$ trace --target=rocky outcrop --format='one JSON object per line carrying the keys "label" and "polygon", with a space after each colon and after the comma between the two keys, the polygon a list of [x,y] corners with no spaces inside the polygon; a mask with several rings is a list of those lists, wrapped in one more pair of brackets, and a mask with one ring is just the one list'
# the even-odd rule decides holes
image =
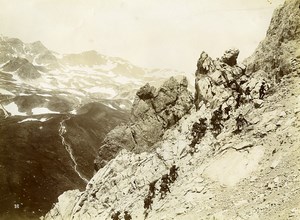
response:
{"label": "rocky outcrop", "polygon": [[245,66],[241,65],[237,65],[237,57],[240,51],[236,49],[231,49],[226,51],[221,59],[214,60],[208,56],[205,52],[202,52],[198,61],[197,66],[197,70],[195,74],[195,101],[196,109],[198,109],[201,102],[208,104],[213,108],[223,103],[231,97],[233,92],[238,92],[240,86],[242,81],[242,76],[246,77],[244,74]]}
{"label": "rocky outcrop", "polygon": [[237,63],[237,58],[239,54],[239,50],[237,49],[230,49],[226,51],[225,51],[224,55],[221,57],[221,61],[227,64],[232,67],[233,65],[234,67]]}
{"label": "rocky outcrop", "polygon": [[30,63],[27,59],[16,57],[18,58],[14,58],[8,62],[8,63],[3,66],[3,71],[12,72],[17,72],[18,76],[23,79],[36,79],[40,77],[41,75],[35,67],[35,66]]}
{"label": "rocky outcrop", "polygon": [[187,89],[188,83],[185,77],[178,81],[173,77],[172,77],[164,83],[161,87],[157,89],[147,84],[138,90],[131,111],[131,123],[118,126],[108,134],[104,142],[99,151],[99,156],[96,160],[96,168],[99,169],[101,167],[111,159],[122,149],[126,149],[135,152],[151,151],[155,143],[161,139],[165,131],[175,124],[180,119],[189,112],[193,104],[192,94]]}

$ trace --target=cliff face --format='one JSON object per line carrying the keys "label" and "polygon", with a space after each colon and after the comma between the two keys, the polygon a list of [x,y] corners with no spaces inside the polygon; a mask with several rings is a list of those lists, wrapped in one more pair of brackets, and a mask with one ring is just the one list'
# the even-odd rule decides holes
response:
{"label": "cliff face", "polygon": [[259,45],[252,56],[248,58],[245,62],[247,65],[247,73],[252,73],[261,70],[265,71],[270,79],[274,79],[274,81],[279,82],[281,77],[291,73],[300,74],[299,68],[300,64],[300,8],[299,10],[300,0],[287,0],[282,7],[277,8],[274,12],[270,25],[265,38]]}
{"label": "cliff face", "polygon": [[[299,161],[300,155],[300,81],[297,68],[299,56],[297,55],[299,36],[299,0],[285,2],[283,7],[276,10],[265,40],[261,43],[254,54],[244,62],[248,65],[246,69],[235,61],[239,50],[228,50],[221,59],[213,60],[203,51],[197,63],[195,100],[196,107],[188,111],[171,127],[164,127],[166,123],[162,123],[161,137],[157,139],[155,144],[147,145],[143,143],[152,143],[146,134],[157,134],[156,127],[147,125],[148,120],[153,119],[153,111],[157,115],[169,108],[159,108],[159,103],[174,103],[172,96],[158,95],[155,89],[148,85],[138,90],[135,107],[132,111],[132,120],[142,121],[148,130],[136,130],[144,139],[140,143],[128,144],[128,137],[136,140],[132,125],[128,125],[119,130],[113,130],[107,137],[107,141],[117,140],[116,146],[134,146],[120,148],[115,152],[117,156],[98,171],[87,185],[85,191],[68,191],[61,195],[53,208],[43,219],[111,219],[112,213],[129,211],[133,219],[229,219],[300,219],[300,193],[299,189],[300,173]],[[170,191],[162,199],[159,192],[162,176],[170,171],[170,167],[175,163],[179,167],[178,176],[174,182],[169,184]],[[210,122],[204,136],[196,143],[195,147],[191,147],[193,126],[200,118],[205,118]],[[151,209],[145,209],[144,200],[149,192],[149,183],[157,181]],[[212,122],[216,110],[222,110],[221,119],[222,127],[217,136]],[[236,119],[241,113],[248,122],[239,132],[236,128]],[[262,82],[266,83],[267,95],[262,99],[258,99]],[[142,152],[144,145],[152,148],[151,152]],[[228,114],[223,113],[228,106],[232,107]],[[278,54],[278,61],[274,62],[273,55]],[[250,88],[250,93],[245,95],[246,88]],[[282,75],[275,71],[283,71]]]}

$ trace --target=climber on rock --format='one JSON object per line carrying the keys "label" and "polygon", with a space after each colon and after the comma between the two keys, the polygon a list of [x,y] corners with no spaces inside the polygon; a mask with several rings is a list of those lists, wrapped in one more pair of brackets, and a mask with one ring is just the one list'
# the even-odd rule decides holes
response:
{"label": "climber on rock", "polygon": [[116,220],[120,220],[120,213],[121,215],[120,211],[115,212],[117,213],[112,214],[111,219]]}
{"label": "climber on rock", "polygon": [[259,93],[259,99],[263,99],[264,95],[265,96],[266,89],[265,84],[265,82],[262,82],[262,85],[260,86]]}
{"label": "climber on rock", "polygon": [[230,117],[230,113],[232,109],[233,108],[229,105],[224,108],[224,113],[228,116],[223,120],[228,120]]}
{"label": "climber on rock", "polygon": [[221,121],[222,120],[222,116],[223,112],[222,109],[222,105],[220,105],[220,107],[216,110],[213,112],[212,117],[213,119],[214,117],[214,121],[215,120]]}
{"label": "climber on rock", "polygon": [[161,189],[160,187],[161,198],[160,196],[161,199],[165,198],[165,197],[168,191],[169,193],[170,191],[168,184],[164,182],[163,181],[160,185]]}
{"label": "climber on rock", "polygon": [[222,125],[220,121],[216,121],[218,122],[213,123],[213,134],[215,138],[217,136],[221,133],[222,129],[223,127],[224,129],[223,123]]}
{"label": "climber on rock", "polygon": [[128,211],[124,211],[124,220],[132,220],[132,218],[130,214],[129,215]]}
{"label": "climber on rock", "polygon": [[172,182],[171,181],[170,178],[168,174],[164,174],[161,179],[161,182],[164,183],[168,184]]}
{"label": "climber on rock", "polygon": [[245,89],[244,93],[246,97],[246,101],[248,102],[252,100],[251,91],[249,86]]}
{"label": "climber on rock", "polygon": [[178,172],[176,171],[180,168],[175,166],[177,165],[173,164],[175,165],[172,165],[171,169],[170,167],[169,175],[172,183],[176,180],[178,176]]}
{"label": "climber on rock", "polygon": [[149,182],[149,193],[148,193],[153,199],[155,197],[155,193],[156,189],[155,185],[158,180],[158,179],[154,181],[153,180],[150,184]]}
{"label": "climber on rock", "polygon": [[238,94],[235,100],[236,102],[235,109],[238,109],[239,108],[241,103],[242,93],[238,93]]}
{"label": "climber on rock", "polygon": [[206,123],[207,119],[205,118],[200,118],[199,121],[194,123],[192,129],[192,133],[193,139],[190,145],[188,145],[192,148],[196,147],[195,146],[199,141],[205,134],[207,129],[207,125]]}
{"label": "climber on rock", "polygon": [[148,194],[144,200],[144,206],[145,210],[152,209],[152,205],[153,201],[151,196],[149,195]]}
{"label": "climber on rock", "polygon": [[249,124],[247,120],[246,120],[242,114],[238,114],[240,115],[236,118],[236,127],[237,127],[236,131],[239,132],[240,132],[244,125],[247,124],[247,125]]}
{"label": "climber on rock", "polygon": [[215,112],[214,110],[211,120],[211,122],[213,134],[215,137],[221,133],[222,129],[222,127],[224,127],[221,122],[222,118],[222,116],[221,116],[219,111],[217,109]]}

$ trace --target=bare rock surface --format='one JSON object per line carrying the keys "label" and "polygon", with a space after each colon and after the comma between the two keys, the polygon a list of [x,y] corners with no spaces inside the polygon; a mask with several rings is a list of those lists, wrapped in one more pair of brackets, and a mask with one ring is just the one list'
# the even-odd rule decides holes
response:
{"label": "bare rock surface", "polygon": [[[209,131],[197,146],[197,151],[193,155],[189,154],[190,132],[192,125],[200,117],[209,117],[211,110],[202,104],[200,110],[182,118],[177,126],[165,132],[163,139],[156,144],[157,148],[154,152],[134,153],[124,149],[119,152],[116,158],[110,161],[105,167],[101,168],[88,184],[85,192],[71,191],[60,196],[59,201],[44,219],[110,219],[111,214],[116,210],[129,210],[134,219],[144,219],[144,212],[143,201],[148,192],[148,183],[161,178],[163,174],[168,173],[170,167],[174,162],[180,167],[178,179],[170,185],[170,191],[164,199],[160,199],[158,191],[153,201],[153,205],[146,219],[270,219],[299,219],[300,190],[299,190],[300,172],[299,162],[300,152],[299,146],[300,116],[289,110],[299,107],[297,97],[285,92],[282,85],[288,86],[292,92],[300,92],[299,78],[285,79],[276,88],[276,94],[267,97],[262,108],[255,109],[252,102],[246,105],[254,111],[244,113],[248,120],[259,118],[259,122],[248,126],[254,129],[246,129],[238,134],[234,134],[235,122],[234,117],[226,121],[222,133],[215,139]],[[282,121],[280,126],[276,129],[262,135],[270,123],[275,123]],[[282,117],[280,113],[286,111],[286,116]],[[274,105],[282,106],[273,110]],[[159,182],[155,185],[159,188]]]}
{"label": "bare rock surface", "polygon": [[131,122],[129,123],[118,126],[109,133],[99,151],[99,156],[95,162],[97,169],[101,167],[116,155],[120,150],[125,149],[135,152],[151,151],[156,143],[160,141],[165,131],[171,127],[190,111],[193,105],[192,94],[187,89],[188,84],[186,78],[184,77],[179,81],[172,77],[169,80],[165,81],[161,87],[157,89],[154,87],[147,84],[138,90],[133,105],[131,112]]}

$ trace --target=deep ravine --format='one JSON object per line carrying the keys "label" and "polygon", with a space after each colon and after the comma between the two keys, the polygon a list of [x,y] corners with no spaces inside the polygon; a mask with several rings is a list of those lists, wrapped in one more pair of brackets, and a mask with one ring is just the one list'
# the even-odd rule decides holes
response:
{"label": "deep ravine", "polygon": [[77,167],[78,165],[75,158],[73,154],[73,151],[71,145],[67,143],[63,135],[67,132],[67,130],[65,122],[71,118],[71,116],[67,116],[67,118],[63,119],[60,123],[59,131],[59,135],[61,138],[62,145],[63,145],[70,156],[71,159],[73,163],[73,168],[74,170],[82,180],[86,183],[88,183],[89,180],[84,177],[78,170]]}

